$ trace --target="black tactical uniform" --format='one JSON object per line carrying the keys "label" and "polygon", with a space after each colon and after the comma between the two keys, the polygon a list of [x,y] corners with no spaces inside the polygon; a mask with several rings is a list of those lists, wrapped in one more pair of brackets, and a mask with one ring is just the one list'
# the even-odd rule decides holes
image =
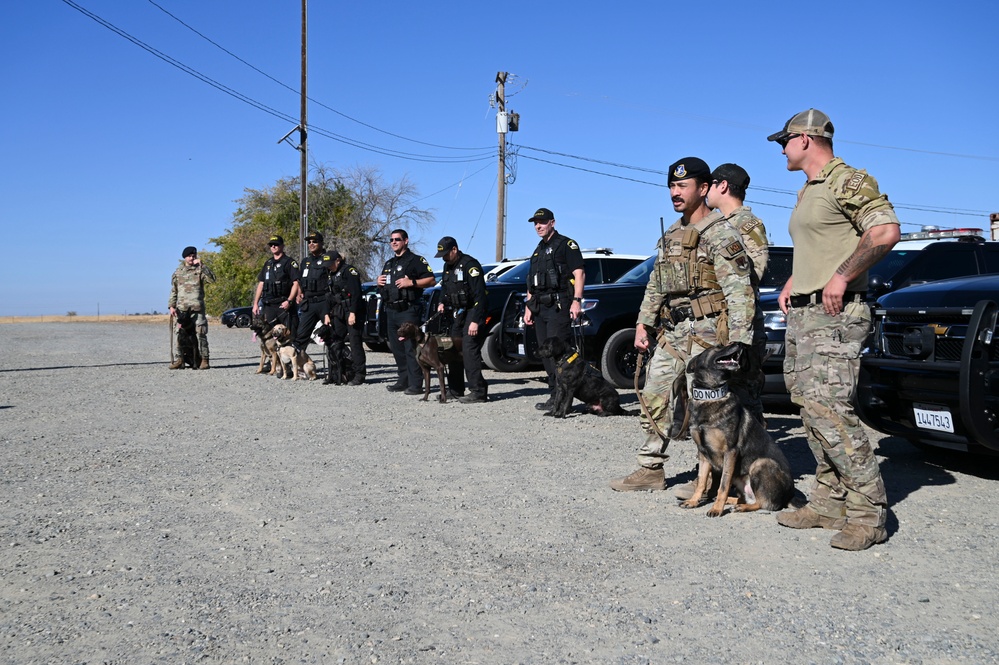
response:
{"label": "black tactical uniform", "polygon": [[272,323],[281,323],[288,327],[294,337],[297,326],[296,308],[292,302],[286,310],[279,307],[283,302],[289,299],[294,283],[299,280],[299,268],[297,262],[289,256],[285,255],[277,261],[272,257],[266,261],[258,276],[258,281],[263,282],[263,287],[261,295],[263,306],[262,310],[265,321]]}
{"label": "black tactical uniform", "polygon": [[[333,328],[333,344],[327,350],[330,366],[341,357],[345,340],[349,343],[350,355],[354,375],[349,385],[363,385],[366,374],[366,357],[362,340],[362,331],[366,322],[367,310],[366,303],[362,298],[360,273],[352,266],[342,260],[339,268],[329,274],[329,311],[331,324]],[[349,316],[352,312],[355,316],[355,325],[349,325]]]}
{"label": "black tactical uniform", "polygon": [[311,336],[317,324],[322,322],[327,312],[327,297],[329,293],[329,269],[334,259],[333,253],[324,251],[318,254],[311,254],[302,262],[299,282],[302,293],[302,300],[299,306],[299,314],[298,331],[294,341],[295,348],[302,351],[306,350],[311,340]]}
{"label": "black tactical uniform", "polygon": [[[556,336],[571,344],[571,326],[570,309],[574,294],[574,271],[585,267],[581,252],[576,242],[559,234],[556,230],[548,241],[541,240],[530,260],[530,268],[527,285],[531,298],[528,304],[531,308],[537,340],[540,345],[549,337]],[[555,364],[551,358],[544,358],[543,363],[548,376],[550,388],[554,388]]]}
{"label": "black tactical uniform", "polygon": [[411,340],[399,341],[397,332],[402,323],[411,322],[418,326],[421,322],[423,289],[415,286],[411,287],[398,288],[395,283],[398,279],[405,277],[413,282],[433,275],[433,271],[424,257],[415,254],[407,248],[401,256],[393,256],[385,263],[382,274],[386,276],[386,285],[382,287],[382,300],[386,317],[388,345],[394,356],[398,374],[396,388],[419,389],[423,383],[423,374],[416,359],[415,343]]}
{"label": "black tactical uniform", "polygon": [[[448,366],[448,379],[449,391],[458,396],[463,394],[467,377],[470,396],[475,402],[487,399],[487,384],[483,376],[481,351],[485,338],[485,312],[486,292],[484,274],[480,263],[474,258],[459,251],[454,264],[445,264],[442,280],[442,300],[446,310],[453,313],[454,319],[450,331],[451,338],[461,338],[463,367],[455,362]],[[475,322],[479,332],[474,336],[468,334],[468,324]]]}

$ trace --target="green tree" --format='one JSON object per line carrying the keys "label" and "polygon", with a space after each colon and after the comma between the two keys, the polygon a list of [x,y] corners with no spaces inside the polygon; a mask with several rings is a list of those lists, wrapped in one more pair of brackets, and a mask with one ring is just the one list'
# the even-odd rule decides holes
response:
{"label": "green tree", "polygon": [[[378,272],[389,251],[388,236],[393,228],[423,228],[432,221],[432,213],[414,205],[419,192],[407,177],[386,185],[378,169],[371,167],[356,167],[342,171],[314,165],[315,178],[308,185],[308,229],[324,233],[327,248],[339,251],[367,277]],[[282,235],[291,254],[295,256],[299,245],[299,211],[300,199],[299,178],[286,178],[265,189],[246,189],[243,197],[238,199],[231,226],[225,234],[209,240],[220,250],[202,252],[201,257],[216,275],[217,281],[206,293],[206,306],[210,314],[218,315],[227,308],[250,304],[260,268],[269,256],[266,246],[267,239],[275,233]]]}

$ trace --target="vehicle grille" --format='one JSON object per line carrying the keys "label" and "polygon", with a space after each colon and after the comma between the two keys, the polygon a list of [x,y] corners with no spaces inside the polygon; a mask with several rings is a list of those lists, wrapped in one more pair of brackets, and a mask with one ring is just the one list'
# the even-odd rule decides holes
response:
{"label": "vehicle grille", "polygon": [[895,315],[890,312],[880,321],[881,349],[885,357],[914,358],[938,361],[960,362],[969,319],[965,316],[920,316],[912,314]]}

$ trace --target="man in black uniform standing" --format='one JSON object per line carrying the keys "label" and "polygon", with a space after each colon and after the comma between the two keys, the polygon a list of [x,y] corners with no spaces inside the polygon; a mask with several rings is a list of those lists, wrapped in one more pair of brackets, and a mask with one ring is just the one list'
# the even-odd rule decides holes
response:
{"label": "man in black uniform standing", "polygon": [[[530,219],[541,240],[530,260],[530,268],[527,285],[528,291],[524,317],[524,325],[534,325],[537,339],[540,345],[549,337],[556,336],[571,344],[571,321],[580,316],[584,282],[584,262],[577,242],[555,232],[555,217],[549,209],[540,207]],[[555,363],[551,358],[543,358],[550,389],[554,389]],[[553,403],[551,395],[548,400],[537,404],[536,409],[547,411],[551,409]]]}
{"label": "man in black uniform standing", "polygon": [[311,336],[317,324],[323,320],[327,313],[327,298],[329,291],[329,272],[333,259],[333,254],[324,251],[324,238],[321,233],[313,231],[306,238],[310,255],[302,261],[299,281],[300,289],[297,301],[299,305],[298,328],[293,343],[294,348],[298,351],[306,351],[311,340]]}
{"label": "man in black uniform standing", "polygon": [[[451,311],[454,318],[450,331],[452,339],[461,339],[462,364],[454,363],[448,366],[448,387],[461,403],[479,403],[488,401],[487,384],[483,376],[481,351],[484,339],[480,332],[485,327],[485,308],[486,292],[484,274],[480,263],[474,258],[461,252],[454,237],[445,236],[440,240],[435,257],[444,259],[445,267],[442,278],[442,300],[438,307],[438,312]],[[467,377],[469,395],[463,395]]]}
{"label": "man in black uniform standing", "polygon": [[272,235],[268,241],[268,246],[273,256],[266,261],[258,276],[258,281],[253,300],[253,315],[257,316],[261,309],[260,301],[263,297],[263,318],[270,324],[281,323],[287,326],[294,336],[297,322],[296,309],[293,305],[299,293],[299,267],[295,260],[284,254],[284,239],[279,235]]}
{"label": "man in black uniform standing", "polygon": [[[364,384],[366,375],[366,357],[362,340],[362,329],[366,320],[366,304],[362,297],[362,287],[359,272],[351,265],[347,263],[339,253],[331,252],[333,262],[329,269],[329,309],[325,321],[333,327],[333,345],[327,349],[330,367],[342,357],[342,351],[345,339],[349,341],[350,354],[354,376],[347,385],[354,386]],[[331,383],[332,369],[324,383]]]}
{"label": "man in black uniform standing", "polygon": [[408,249],[408,235],[405,230],[397,229],[391,232],[390,241],[394,256],[387,261],[377,281],[378,286],[382,287],[382,301],[386,315],[388,344],[394,356],[398,374],[397,381],[387,388],[393,392],[404,391],[410,395],[422,394],[423,375],[416,359],[415,344],[412,340],[400,341],[397,332],[402,323],[410,322],[420,326],[423,289],[436,285],[436,280],[432,270],[425,258],[416,255]]}

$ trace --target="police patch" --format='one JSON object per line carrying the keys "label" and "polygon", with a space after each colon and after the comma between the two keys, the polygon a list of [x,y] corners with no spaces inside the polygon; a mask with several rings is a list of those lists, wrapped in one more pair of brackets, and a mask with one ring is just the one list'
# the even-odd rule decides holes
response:
{"label": "police patch", "polygon": [[845,186],[845,190],[859,191],[864,182],[867,177],[865,173],[857,171],[853,174]]}
{"label": "police patch", "polygon": [[682,179],[686,177],[687,173],[685,165],[681,163],[674,170],[673,175],[675,178]]}
{"label": "police patch", "polygon": [[568,240],[567,244],[569,248],[575,250],[579,248],[577,243],[573,240]]}
{"label": "police patch", "polygon": [[358,275],[357,271],[352,267],[349,271],[351,275]]}
{"label": "police patch", "polygon": [[468,272],[469,276],[474,277],[478,277],[481,273],[481,271],[477,268],[473,267],[471,268],[470,268]]}
{"label": "police patch", "polygon": [[750,262],[748,257],[744,254],[735,258],[735,263],[740,272],[748,272],[750,268]]}

